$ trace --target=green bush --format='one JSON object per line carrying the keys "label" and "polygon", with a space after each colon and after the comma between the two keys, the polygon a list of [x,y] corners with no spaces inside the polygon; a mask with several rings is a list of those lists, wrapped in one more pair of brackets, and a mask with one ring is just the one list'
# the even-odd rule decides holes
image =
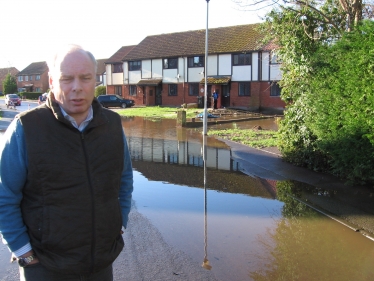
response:
{"label": "green bush", "polygon": [[42,95],[44,93],[40,92],[22,92],[17,94],[19,95],[19,96],[24,99],[34,100],[38,100],[38,97]]}
{"label": "green bush", "polygon": [[106,86],[99,86],[95,88],[95,97],[98,97],[100,95],[105,95],[106,93]]}
{"label": "green bush", "polygon": [[307,92],[300,87],[300,92],[304,92],[286,109],[284,122],[280,127],[279,147],[285,159],[295,164],[308,167],[315,170],[329,172],[344,179],[353,184],[361,184],[374,183],[374,111],[374,93],[373,89],[374,69],[374,22],[364,21],[356,30],[344,34],[342,38],[331,44],[321,45],[311,59],[310,65],[313,71],[312,79],[308,81]]}

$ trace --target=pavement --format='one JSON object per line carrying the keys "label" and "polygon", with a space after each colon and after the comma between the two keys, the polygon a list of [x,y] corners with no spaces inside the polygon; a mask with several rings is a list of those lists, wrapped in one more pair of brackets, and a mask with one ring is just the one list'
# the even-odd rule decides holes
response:
{"label": "pavement", "polygon": [[[374,241],[374,191],[371,187],[355,186],[348,186],[341,180],[331,175],[314,172],[305,168],[297,167],[283,161],[278,150],[274,148],[259,150],[227,140],[221,140],[231,147],[232,156],[238,163],[243,173],[269,180],[271,182],[290,180],[300,184],[300,188],[304,189],[296,199],[339,222],[353,230],[359,232]],[[149,280],[203,280],[212,281],[217,280],[211,271],[205,270],[201,265],[194,262],[184,253],[173,248],[165,242],[160,232],[152,224],[149,220],[137,211],[134,205],[130,214],[128,227],[123,236],[126,247],[114,263],[114,280],[130,280],[134,281]],[[17,264],[0,267],[0,280],[12,281],[19,280]],[[5,130],[18,111],[0,106],[3,116],[0,122],[0,130]],[[0,250],[0,260],[2,255],[1,251],[4,251],[5,246]]]}
{"label": "pavement", "polygon": [[343,224],[353,230],[359,232],[370,239],[374,241],[374,188],[369,186],[349,185],[342,180],[329,174],[315,172],[309,169],[298,167],[283,161],[279,151],[275,148],[261,150],[253,148],[227,140],[221,140],[231,147],[232,154],[232,158],[239,162],[242,172],[248,175],[255,176],[273,181],[279,181],[292,180],[301,192],[293,198],[313,208],[323,214]]}

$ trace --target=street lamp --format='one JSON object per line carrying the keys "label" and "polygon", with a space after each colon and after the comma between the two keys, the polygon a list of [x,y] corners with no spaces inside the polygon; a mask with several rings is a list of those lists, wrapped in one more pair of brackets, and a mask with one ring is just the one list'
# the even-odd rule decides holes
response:
{"label": "street lamp", "polygon": [[207,80],[208,64],[208,60],[207,62],[208,56],[208,21],[209,1],[211,0],[206,0],[207,4],[206,26],[205,48],[205,61],[204,80],[205,83],[204,88],[204,106],[203,125],[203,134],[206,135],[207,135],[207,90]]}

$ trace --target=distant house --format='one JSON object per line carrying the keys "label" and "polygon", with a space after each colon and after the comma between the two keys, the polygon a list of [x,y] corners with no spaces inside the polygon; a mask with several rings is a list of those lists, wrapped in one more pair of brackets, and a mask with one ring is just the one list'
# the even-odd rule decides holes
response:
{"label": "distant house", "polygon": [[10,68],[0,68],[0,95],[4,94],[3,93],[3,82],[8,74],[8,73],[15,77],[16,77],[17,73],[19,72],[17,68],[13,67],[8,67]]}
{"label": "distant house", "polygon": [[209,29],[209,44],[207,67],[205,65],[205,29],[199,30],[148,36],[136,46],[123,47],[107,61],[107,94],[119,94],[126,98],[134,99],[136,104],[178,106],[185,103],[200,103],[204,96],[205,72],[207,70],[207,93],[209,106],[211,94],[215,91],[219,92],[218,107],[225,107],[240,108],[254,111],[282,113],[286,104],[280,98],[280,88],[277,82],[281,79],[280,65],[272,54],[270,46],[260,43],[264,36],[257,28],[259,24],[250,24]]}
{"label": "distant house", "polygon": [[124,75],[123,66],[124,64],[122,60],[136,45],[132,45],[130,46],[123,46],[105,62],[106,66],[107,89],[107,94],[115,94],[123,96],[124,79]]}
{"label": "distant house", "polygon": [[32,63],[24,69],[17,74],[17,82],[18,92],[42,92],[42,93],[46,92],[49,88],[48,68],[47,64],[44,60],[43,62],[36,62]]}
{"label": "distant house", "polygon": [[96,80],[96,86],[106,86],[106,69],[105,62],[108,60],[106,59],[96,59],[97,63]]}

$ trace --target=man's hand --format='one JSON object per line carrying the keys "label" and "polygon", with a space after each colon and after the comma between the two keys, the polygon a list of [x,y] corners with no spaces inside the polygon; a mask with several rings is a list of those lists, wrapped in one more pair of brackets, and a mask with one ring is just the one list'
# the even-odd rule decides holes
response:
{"label": "man's hand", "polygon": [[[24,258],[28,257],[32,255],[34,255],[34,256],[33,260],[27,265],[31,265],[34,264],[39,263],[39,261],[37,257],[35,256],[33,251],[31,250],[24,254],[19,257],[20,258]],[[13,262],[19,259],[13,254],[12,254],[11,258],[11,262]]]}

